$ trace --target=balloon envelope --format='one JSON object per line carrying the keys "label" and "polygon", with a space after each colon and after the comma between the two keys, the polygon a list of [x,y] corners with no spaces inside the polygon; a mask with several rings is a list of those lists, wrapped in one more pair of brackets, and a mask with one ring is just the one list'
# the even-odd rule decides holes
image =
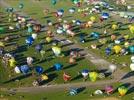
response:
{"label": "balloon envelope", "polygon": [[122,96],[124,96],[127,92],[128,90],[129,89],[124,86],[120,86],[118,89],[119,94]]}
{"label": "balloon envelope", "polygon": [[90,72],[89,75],[91,81],[94,82],[97,80],[98,74],[97,72]]}
{"label": "balloon envelope", "polygon": [[63,66],[63,65],[59,63],[55,63],[57,64],[54,64],[54,68],[57,70],[61,70]]}
{"label": "balloon envelope", "polygon": [[28,65],[22,65],[20,68],[20,69],[23,74],[27,74],[28,73],[30,69]]}
{"label": "balloon envelope", "polygon": [[35,70],[38,74],[42,74],[44,70],[43,67],[39,66],[38,65],[35,69]]}

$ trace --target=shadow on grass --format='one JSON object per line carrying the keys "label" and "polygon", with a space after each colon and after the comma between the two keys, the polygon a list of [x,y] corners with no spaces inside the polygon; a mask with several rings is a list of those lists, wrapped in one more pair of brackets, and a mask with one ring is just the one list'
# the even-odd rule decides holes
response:
{"label": "shadow on grass", "polygon": [[78,64],[72,64],[70,65],[69,65],[63,68],[63,70],[71,68],[76,66]]}
{"label": "shadow on grass", "polygon": [[16,80],[21,80],[25,78],[29,77],[33,74],[31,73],[29,73],[25,75],[18,76],[7,81],[3,82],[3,84],[8,84],[6,83],[14,82]]}
{"label": "shadow on grass", "polygon": [[134,77],[134,71],[130,71],[132,72],[129,72],[121,78],[122,80],[128,78],[132,77],[133,75]]}

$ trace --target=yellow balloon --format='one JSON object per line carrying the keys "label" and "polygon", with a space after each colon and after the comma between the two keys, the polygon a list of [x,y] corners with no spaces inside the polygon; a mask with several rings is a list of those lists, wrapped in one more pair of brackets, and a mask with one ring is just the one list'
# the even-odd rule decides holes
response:
{"label": "yellow balloon", "polygon": [[121,46],[117,45],[113,47],[114,50],[117,55],[122,49]]}
{"label": "yellow balloon", "polygon": [[11,58],[9,61],[9,66],[11,67],[15,67],[17,62],[16,62],[14,58]]}
{"label": "yellow balloon", "polygon": [[130,32],[134,34],[134,25],[130,25],[128,26],[130,31]]}
{"label": "yellow balloon", "polygon": [[115,24],[113,24],[112,27],[113,30],[115,30],[119,27]]}
{"label": "yellow balloon", "polygon": [[91,81],[94,82],[96,81],[98,77],[98,73],[96,72],[90,72],[89,75]]}
{"label": "yellow balloon", "polygon": [[44,74],[44,76],[42,73],[41,78],[43,80],[48,80],[48,76]]}
{"label": "yellow balloon", "polygon": [[122,86],[118,88],[118,93],[119,91],[120,96],[123,96],[127,93],[128,89],[126,87]]}
{"label": "yellow balloon", "polygon": [[0,42],[0,46],[2,47],[6,47],[5,46],[3,42]]}
{"label": "yellow balloon", "polygon": [[96,18],[97,17],[91,16],[90,19],[92,22],[95,22]]}
{"label": "yellow balloon", "polygon": [[49,44],[52,40],[52,38],[50,37],[46,37],[46,40]]}

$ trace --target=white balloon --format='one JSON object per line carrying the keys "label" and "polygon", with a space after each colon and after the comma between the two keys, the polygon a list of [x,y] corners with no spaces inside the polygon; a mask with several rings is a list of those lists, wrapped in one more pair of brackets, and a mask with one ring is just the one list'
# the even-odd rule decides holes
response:
{"label": "white balloon", "polygon": [[134,63],[131,63],[130,66],[131,71],[134,71]]}
{"label": "white balloon", "polygon": [[110,65],[109,66],[109,70],[113,73],[117,68],[117,66],[113,64],[112,64]]}
{"label": "white balloon", "polygon": [[132,55],[131,60],[134,64],[134,56],[133,57]]}

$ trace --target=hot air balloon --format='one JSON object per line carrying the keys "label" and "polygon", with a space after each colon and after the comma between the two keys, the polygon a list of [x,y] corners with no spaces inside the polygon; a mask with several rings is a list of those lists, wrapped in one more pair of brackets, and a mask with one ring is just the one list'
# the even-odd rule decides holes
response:
{"label": "hot air balloon", "polygon": [[134,71],[134,63],[131,63],[130,66],[131,71]]}
{"label": "hot air balloon", "polygon": [[113,31],[114,29],[115,31],[118,27],[118,25],[114,24],[112,26]]}
{"label": "hot air balloon", "polygon": [[28,65],[24,65],[20,66],[20,69],[23,74],[27,74],[30,70],[30,69]]}
{"label": "hot air balloon", "polygon": [[55,63],[57,64],[54,64],[54,67],[57,71],[62,69],[63,65],[59,63]]}
{"label": "hot air balloon", "polygon": [[70,80],[71,78],[71,76],[64,72],[63,76],[64,82],[66,82]]}
{"label": "hot air balloon", "polygon": [[61,53],[61,48],[57,46],[54,46],[53,45],[52,50],[55,55],[55,56],[59,56]]}
{"label": "hot air balloon", "polygon": [[44,81],[49,79],[47,75],[46,74],[42,74],[41,76],[41,80]]}
{"label": "hot air balloon", "polygon": [[134,56],[132,56],[131,59],[132,63],[134,63]]}
{"label": "hot air balloon", "polygon": [[119,45],[115,45],[113,48],[115,53],[117,54],[120,53],[120,52],[122,49]]}
{"label": "hot air balloon", "polygon": [[5,32],[5,28],[4,27],[0,27],[0,34]]}
{"label": "hot air balloon", "polygon": [[46,36],[46,40],[49,44],[52,40],[52,38],[48,36],[47,38]]}
{"label": "hot air balloon", "polygon": [[43,67],[39,66],[36,66],[35,69],[36,73],[40,74],[39,75],[43,73],[44,71]]}
{"label": "hot air balloon", "polygon": [[96,72],[90,72],[89,75],[90,80],[93,82],[95,82],[96,81],[98,77],[98,73]]}
{"label": "hot air balloon", "polygon": [[118,91],[120,95],[120,96],[124,96],[128,91],[128,90],[129,89],[124,86],[120,86],[119,88],[118,86]]}
{"label": "hot air balloon", "polygon": [[89,35],[95,39],[99,39],[100,36],[98,32],[93,32]]}
{"label": "hot air balloon", "polygon": [[16,61],[14,58],[11,58],[9,61],[9,66],[11,67],[15,67],[17,62]]}
{"label": "hot air balloon", "polygon": [[105,91],[107,94],[111,94],[114,90],[112,86],[107,86],[105,87]]}
{"label": "hot air balloon", "polygon": [[105,51],[106,55],[110,55],[111,51],[111,48],[106,48]]}
{"label": "hot air balloon", "polygon": [[95,22],[96,18],[97,17],[91,16],[90,19],[92,22]]}
{"label": "hot air balloon", "polygon": [[57,0],[51,0],[51,2],[54,6],[57,2]]}
{"label": "hot air balloon", "polygon": [[35,50],[38,52],[40,52],[42,49],[43,48],[41,44],[37,44],[35,47]]}
{"label": "hot air balloon", "polygon": [[29,46],[32,45],[32,44],[34,41],[33,37],[29,36],[31,37],[29,37],[25,40],[27,45]]}
{"label": "hot air balloon", "polygon": [[109,14],[107,13],[102,13],[101,17],[104,19],[108,19],[109,18]]}
{"label": "hot air balloon", "polygon": [[76,95],[77,95],[78,92],[77,89],[73,88],[71,89],[70,89],[69,93],[71,96]]}
{"label": "hot air balloon", "polygon": [[85,69],[84,70],[83,69],[81,73],[84,78],[88,78],[87,77],[89,73],[89,70]]}
{"label": "hot air balloon", "polygon": [[113,71],[114,73],[117,68],[117,66],[113,64],[110,64],[109,67],[109,71],[113,73]]}
{"label": "hot air balloon", "polygon": [[20,9],[23,9],[24,5],[23,3],[20,3],[19,6]]}
{"label": "hot air balloon", "polygon": [[75,12],[75,8],[70,8],[69,11],[70,14],[73,14]]}
{"label": "hot air balloon", "polygon": [[129,46],[128,48],[130,53],[134,54],[134,46]]}
{"label": "hot air balloon", "polygon": [[134,25],[129,25],[128,28],[129,28],[130,32],[134,34]]}

